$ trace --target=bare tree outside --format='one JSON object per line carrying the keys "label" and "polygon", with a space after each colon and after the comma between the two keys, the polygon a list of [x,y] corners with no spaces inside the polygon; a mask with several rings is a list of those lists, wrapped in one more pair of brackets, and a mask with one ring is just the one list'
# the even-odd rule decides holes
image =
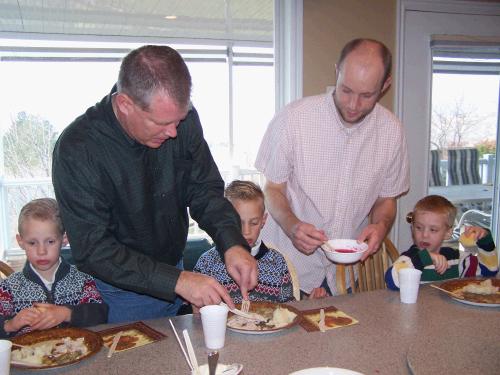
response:
{"label": "bare tree outside", "polygon": [[17,215],[24,204],[33,199],[41,197],[54,196],[51,180],[52,153],[58,134],[50,122],[40,117],[22,111],[17,114],[16,118],[12,120],[11,125],[3,137],[5,171],[10,180],[19,181],[6,189],[8,205],[7,210],[10,225],[9,236],[9,241],[13,246],[15,243],[15,233],[17,233]]}
{"label": "bare tree outside", "polygon": [[463,96],[456,100],[450,108],[443,108],[441,107],[433,108],[431,123],[432,128],[431,135],[431,143],[434,147],[442,152],[447,149],[468,146],[472,146],[473,141],[469,135],[477,133],[478,126],[484,123],[490,116],[489,114],[484,115],[480,115],[477,108],[465,104]]}
{"label": "bare tree outside", "polygon": [[31,178],[50,177],[51,173],[52,151],[58,135],[51,123],[43,118],[24,112],[18,112],[16,119],[12,120],[11,126],[5,134],[3,138],[4,146],[4,151],[5,169],[8,176],[16,178]]}

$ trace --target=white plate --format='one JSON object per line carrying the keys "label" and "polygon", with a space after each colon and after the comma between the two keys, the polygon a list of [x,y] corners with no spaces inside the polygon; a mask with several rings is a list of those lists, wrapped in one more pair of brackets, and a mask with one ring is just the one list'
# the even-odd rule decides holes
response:
{"label": "white plate", "polygon": [[290,375],[362,375],[364,374],[358,372],[346,369],[339,368],[325,367],[320,367],[318,368],[312,368],[300,370],[289,374]]}
{"label": "white plate", "polygon": [[471,305],[475,306],[492,307],[500,307],[500,304],[494,303],[482,303],[470,301],[463,299],[451,297],[453,299],[457,301],[462,303]]}
{"label": "white plate", "polygon": [[279,332],[289,328],[290,327],[285,327],[277,329],[271,330],[246,330],[234,328],[227,326],[227,329],[238,333],[254,335],[260,335],[271,334]]}

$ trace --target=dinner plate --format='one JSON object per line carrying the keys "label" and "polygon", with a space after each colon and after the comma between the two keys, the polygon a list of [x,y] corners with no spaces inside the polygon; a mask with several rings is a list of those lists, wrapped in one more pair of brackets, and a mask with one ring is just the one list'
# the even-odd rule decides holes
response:
{"label": "dinner plate", "polygon": [[[467,304],[475,306],[494,307],[500,306],[500,292],[492,295],[484,295],[472,293],[462,293],[461,289],[466,286],[473,283],[478,284],[487,279],[484,278],[465,278],[463,279],[456,279],[447,281],[440,284],[439,283],[439,287],[454,293],[457,293],[464,298],[458,298],[450,295],[450,299],[451,298],[461,303]],[[491,279],[493,285],[499,287],[500,287],[500,279]]]}
{"label": "dinner plate", "polygon": [[[298,324],[301,319],[301,315],[300,311],[289,305],[269,302],[251,302],[250,308],[250,312],[254,312],[262,315],[266,318],[271,319],[274,310],[279,307],[285,308],[290,311],[296,314],[296,315],[293,321],[287,325],[279,328],[266,328],[255,330],[257,329],[249,329],[232,327],[229,325],[231,318],[235,315],[230,312],[229,313],[227,328],[232,331],[240,333],[257,335],[268,334],[279,332],[290,328]],[[240,305],[237,305],[237,309],[241,307]]]}
{"label": "dinner plate", "polygon": [[312,368],[300,370],[289,374],[290,375],[362,375],[364,374],[358,372],[346,369],[341,368],[325,367],[319,367],[317,368]]}
{"label": "dinner plate", "polygon": [[83,337],[85,345],[87,346],[88,352],[82,356],[60,364],[44,365],[21,364],[20,362],[13,362],[12,366],[17,368],[34,369],[46,369],[65,366],[76,363],[93,355],[99,351],[103,344],[101,336],[97,333],[89,330],[78,328],[55,328],[46,330],[35,331],[12,338],[13,346],[12,351],[21,350],[18,348],[16,349],[15,344],[26,346],[28,346],[52,340],[62,339],[68,337],[75,339]]}

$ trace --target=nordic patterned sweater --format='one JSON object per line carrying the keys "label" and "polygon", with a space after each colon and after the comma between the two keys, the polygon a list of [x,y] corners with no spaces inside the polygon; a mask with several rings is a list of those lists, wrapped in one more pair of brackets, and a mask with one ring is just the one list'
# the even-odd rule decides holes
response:
{"label": "nordic patterned sweater", "polygon": [[25,327],[17,332],[7,333],[3,330],[5,321],[11,319],[22,310],[31,306],[35,303],[47,303],[65,306],[72,310],[70,325],[79,327],[96,325],[107,322],[108,306],[103,301],[92,277],[77,270],[75,266],[71,265],[61,258],[61,263],[55,275],[54,282],[50,291],[45,286],[39,276],[35,273],[27,262],[21,272],[15,272],[0,283],[0,337],[6,337],[13,336],[31,331],[29,327]]}
{"label": "nordic patterned sweater", "polygon": [[[293,294],[292,280],[284,257],[274,249],[270,249],[262,242],[255,257],[258,267],[258,284],[253,290],[249,292],[249,300],[254,301],[285,302],[294,299]],[[230,295],[234,303],[241,303],[242,299],[241,293],[239,287],[228,273],[225,265],[217,249],[214,247],[202,255],[194,267],[194,271],[214,277],[220,284],[224,286]]]}
{"label": "nordic patterned sweater", "polygon": [[448,247],[441,247],[439,253],[446,258],[450,267],[441,275],[436,272],[429,252],[425,249],[419,249],[416,245],[412,245],[408,251],[404,252],[386,272],[385,279],[388,288],[395,290],[399,290],[398,270],[405,268],[414,268],[422,271],[421,282],[425,282],[438,281],[457,278],[472,277],[478,276],[487,277],[494,277],[498,271],[498,257],[493,239],[489,231],[488,234],[477,241],[476,245],[478,251],[477,256],[473,254]]}

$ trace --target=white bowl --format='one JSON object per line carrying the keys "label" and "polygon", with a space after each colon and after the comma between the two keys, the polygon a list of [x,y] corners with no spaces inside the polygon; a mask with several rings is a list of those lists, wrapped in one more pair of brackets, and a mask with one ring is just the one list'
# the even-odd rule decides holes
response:
{"label": "white bowl", "polygon": [[329,241],[321,246],[327,258],[334,262],[339,263],[345,264],[354,263],[360,260],[364,252],[368,249],[368,245],[365,243],[359,243],[355,240],[347,239],[334,239]]}

